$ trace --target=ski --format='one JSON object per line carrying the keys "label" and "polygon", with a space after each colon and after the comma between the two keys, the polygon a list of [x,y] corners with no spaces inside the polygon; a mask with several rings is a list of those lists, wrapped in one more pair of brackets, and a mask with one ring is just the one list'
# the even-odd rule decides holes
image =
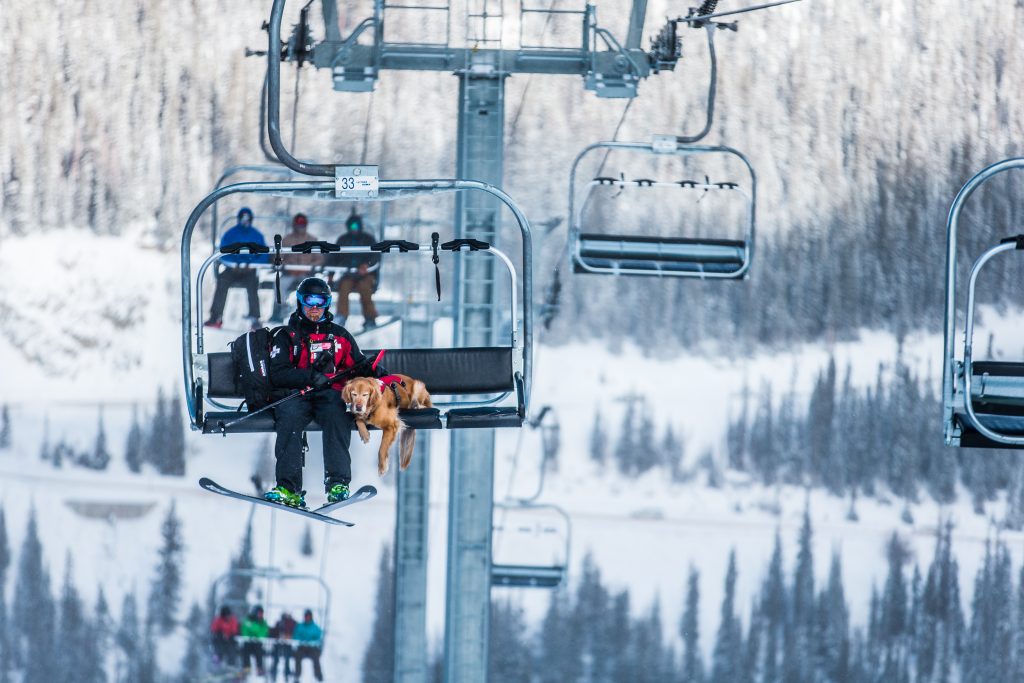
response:
{"label": "ski", "polygon": [[325,514],[332,511],[371,499],[377,494],[376,488],[371,485],[364,485],[350,495],[348,499],[332,503],[327,503],[311,511],[317,514]]}
{"label": "ski", "polygon": [[[323,510],[333,510],[345,505],[351,501],[358,502],[372,498],[377,492],[372,486],[359,489],[354,496],[345,501],[325,505],[313,511],[306,509],[292,507],[269,501],[263,498],[240,493],[221,486],[209,478],[204,477],[199,480],[200,487],[208,491],[221,495],[269,507],[278,510],[294,513],[302,516],[331,524],[349,527],[354,527],[354,523],[330,517],[319,512]],[[363,492],[368,488],[373,492]]]}

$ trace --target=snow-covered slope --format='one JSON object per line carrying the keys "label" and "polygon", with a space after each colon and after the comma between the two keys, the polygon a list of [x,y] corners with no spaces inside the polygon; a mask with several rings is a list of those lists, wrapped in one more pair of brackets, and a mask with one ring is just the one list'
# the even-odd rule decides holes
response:
{"label": "snow-covered slope", "polygon": [[[115,240],[59,233],[5,242],[0,267],[17,273],[0,294],[0,356],[11,371],[0,384],[0,402],[11,406],[15,447],[0,453],[0,491],[14,548],[18,549],[30,507],[36,508],[52,576],[59,576],[66,552],[73,556],[77,584],[90,596],[102,584],[116,610],[125,590],[147,594],[159,543],[159,526],[173,500],[183,521],[186,538],[186,600],[201,602],[238,548],[250,507],[200,491],[194,481],[201,475],[244,489],[268,445],[263,436],[206,437],[188,434],[188,475],[181,479],[129,473],[120,458],[134,403],[145,413],[158,388],[180,393],[177,257]],[[882,500],[861,500],[858,523],[846,521],[847,501],[791,488],[768,489],[731,474],[722,488],[708,488],[702,474],[682,485],[657,469],[632,482],[599,470],[586,453],[595,407],[614,425],[619,425],[624,395],[642,392],[659,425],[670,423],[685,437],[690,465],[706,450],[720,448],[726,421],[744,384],[756,387],[763,379],[804,393],[832,355],[841,367],[849,362],[860,385],[873,383],[879,364],[892,365],[898,345],[891,335],[865,332],[858,341],[827,347],[808,345],[782,352],[758,351],[743,359],[702,356],[650,358],[628,347],[614,351],[594,343],[537,349],[533,408],[551,404],[560,419],[562,447],[556,472],[549,472],[539,501],[563,506],[572,518],[570,572],[591,552],[609,583],[630,589],[638,610],[661,598],[667,637],[675,637],[687,568],[691,563],[702,571],[703,633],[714,632],[728,551],[735,548],[740,563],[738,605],[748,605],[766,564],[777,529],[791,559],[806,500],[812,514],[818,575],[823,580],[832,551],[842,552],[846,589],[855,623],[863,623],[870,589],[884,573],[883,543],[894,530],[910,539],[920,564],[929,561],[936,525],[943,519],[953,519],[965,601],[991,529],[987,518],[973,514],[966,500],[945,510],[927,501],[914,509],[915,525],[898,522],[899,508]],[[380,497],[345,514],[358,525],[352,529],[313,529],[315,556],[303,559],[297,552],[305,521],[261,508],[253,511],[256,562],[325,576],[333,593],[331,634],[327,655],[330,666],[358,666],[375,613],[373,598],[379,552],[391,542],[394,526],[394,487],[373,475],[373,446],[354,448],[355,480],[377,484]],[[547,563],[560,561],[564,536],[556,518],[538,513],[497,512],[496,552],[502,561]],[[429,626],[434,641],[442,636],[448,462],[446,433],[433,433],[432,438],[430,603]],[[530,496],[537,484],[541,435],[532,431],[501,431],[497,437],[496,499]],[[51,443],[62,438],[83,449],[94,439],[99,405],[115,459],[107,472],[52,468],[37,459],[46,419]],[[941,339],[932,333],[905,339],[903,359],[937,381]],[[154,505],[139,519],[93,519],[72,510],[91,500]],[[999,318],[996,354],[1013,352],[1024,338],[1024,323],[1016,316]],[[544,591],[516,592],[531,618],[547,606]],[[319,436],[314,436],[306,474],[309,489],[320,479]],[[39,292],[21,294],[9,283],[31,275],[41,283]],[[79,303],[78,312],[56,316],[45,303]],[[32,256],[58,245],[71,256],[62,261]],[[1003,538],[1019,554],[1021,534],[1003,532]],[[38,339],[53,340],[54,356],[40,352]],[[531,527],[556,528],[553,534],[517,531]],[[165,647],[169,668],[180,646]],[[240,316],[241,296],[228,301]]]}

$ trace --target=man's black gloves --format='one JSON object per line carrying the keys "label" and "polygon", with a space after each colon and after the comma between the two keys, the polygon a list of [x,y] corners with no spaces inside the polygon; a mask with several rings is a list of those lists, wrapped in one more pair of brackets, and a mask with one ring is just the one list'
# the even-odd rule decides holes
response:
{"label": "man's black gloves", "polygon": [[312,385],[315,389],[323,389],[329,387],[334,381],[334,380],[321,373],[314,373]]}

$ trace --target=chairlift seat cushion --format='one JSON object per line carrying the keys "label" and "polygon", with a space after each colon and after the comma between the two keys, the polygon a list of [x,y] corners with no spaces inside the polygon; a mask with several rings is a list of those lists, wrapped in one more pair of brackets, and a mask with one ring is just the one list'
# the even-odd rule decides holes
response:
{"label": "chairlift seat cushion", "polygon": [[502,565],[492,565],[491,580],[492,585],[511,587],[527,587],[550,588],[559,586],[564,579],[566,571],[565,566],[556,566]]}
{"label": "chairlift seat cushion", "polygon": [[746,246],[744,241],[732,240],[660,237],[625,235],[593,234],[580,234],[580,255],[587,259],[638,260],[648,260],[678,262],[713,263],[740,265],[744,262]]}
{"label": "chairlift seat cushion", "polygon": [[[420,430],[429,429],[442,429],[439,411],[433,408],[426,409],[408,410],[400,410],[400,417],[407,427]],[[272,409],[224,429],[228,433],[262,433],[275,431],[275,421]],[[203,433],[221,433],[220,423],[228,423],[245,415],[245,412],[231,411],[206,412],[203,427]],[[323,431],[321,427],[314,418],[304,431],[313,432]],[[368,425],[371,430],[377,429]]]}
{"label": "chairlift seat cushion", "polygon": [[523,420],[516,407],[490,407],[456,408],[450,409],[446,415],[446,425],[448,429],[479,428],[518,428],[522,426]]}

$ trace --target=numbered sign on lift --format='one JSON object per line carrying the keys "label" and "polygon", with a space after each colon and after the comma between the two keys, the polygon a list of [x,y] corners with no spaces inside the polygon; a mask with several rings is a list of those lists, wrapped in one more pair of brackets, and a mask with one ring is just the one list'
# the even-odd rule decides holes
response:
{"label": "numbered sign on lift", "polygon": [[756,176],[747,158],[733,148],[677,144],[672,136],[658,136],[651,142],[603,142],[592,144],[577,156],[570,176],[570,255],[575,273],[721,279],[740,279],[748,273],[752,256],[756,222]]}

